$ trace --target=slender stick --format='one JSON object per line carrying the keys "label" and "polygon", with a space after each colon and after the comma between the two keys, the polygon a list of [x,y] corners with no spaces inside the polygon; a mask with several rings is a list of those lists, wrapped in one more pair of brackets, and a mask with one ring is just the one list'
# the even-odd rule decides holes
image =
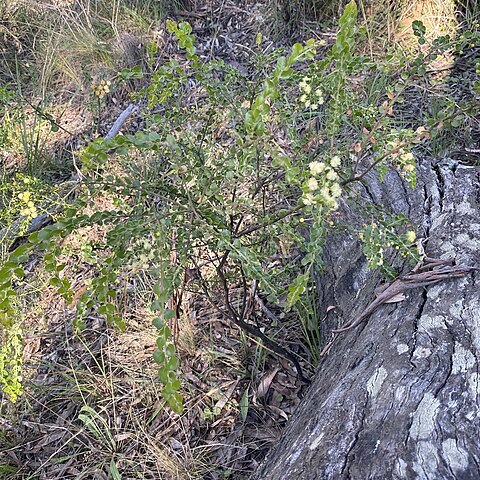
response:
{"label": "slender stick", "polygon": [[116,136],[130,115],[139,110],[139,106],[135,104],[130,104],[124,109],[112,126],[108,132],[105,137],[106,140],[110,139]]}

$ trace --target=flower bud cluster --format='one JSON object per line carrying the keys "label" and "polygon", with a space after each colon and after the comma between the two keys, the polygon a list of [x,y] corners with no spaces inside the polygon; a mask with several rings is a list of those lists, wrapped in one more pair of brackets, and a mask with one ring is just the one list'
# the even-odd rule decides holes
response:
{"label": "flower bud cluster", "polygon": [[22,202],[23,206],[20,210],[20,215],[30,218],[33,218],[37,216],[37,210],[32,199],[31,191],[26,191],[22,192],[17,195],[18,199]]}
{"label": "flower bud cluster", "polygon": [[341,166],[341,161],[338,156],[334,156],[327,162],[314,161],[309,164],[310,174],[311,175],[304,185],[303,192],[302,201],[304,205],[314,207],[318,205],[326,206],[330,210],[336,210],[338,206],[337,198],[341,196],[342,192],[338,175],[335,169]]}
{"label": "flower bud cluster", "polygon": [[98,84],[92,83],[91,87],[94,94],[96,96],[101,99],[105,96],[105,94],[109,93],[110,91],[111,82],[109,81],[101,80]]}
{"label": "flower bud cluster", "polygon": [[319,106],[324,104],[324,99],[322,90],[319,88],[313,88],[311,82],[311,77],[305,76],[299,84],[300,89],[302,93],[300,97],[300,102],[304,104],[305,107],[311,110],[317,110]]}
{"label": "flower bud cluster", "polygon": [[393,225],[389,225],[385,223],[379,225],[374,221],[369,225],[364,225],[364,230],[358,234],[363,243],[364,252],[367,258],[370,268],[380,268],[385,267],[385,249],[392,249],[398,251],[403,258],[415,256],[416,249],[414,249],[416,238],[416,234],[414,230],[409,230],[401,234],[397,230]]}
{"label": "flower bud cluster", "polygon": [[403,148],[399,148],[397,142],[389,142],[386,147],[392,150],[391,158],[395,162],[396,166],[404,176],[414,175],[415,168],[416,164],[414,156],[412,152],[408,152]]}

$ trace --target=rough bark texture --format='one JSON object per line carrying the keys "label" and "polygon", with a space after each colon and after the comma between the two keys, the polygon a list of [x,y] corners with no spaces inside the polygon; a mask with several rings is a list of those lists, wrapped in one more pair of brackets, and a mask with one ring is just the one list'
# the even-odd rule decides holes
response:
{"label": "rough bark texture", "polygon": [[[342,334],[319,366],[314,381],[279,442],[253,477],[257,480],[398,479],[480,479],[480,430],[479,401],[480,379],[478,361],[480,354],[480,272],[474,272],[463,278],[444,281],[434,286],[408,292],[405,302],[381,306],[363,325]],[[424,160],[419,185],[415,192],[409,192],[393,172],[384,186],[371,181],[365,191],[372,199],[413,218],[423,229],[427,241],[426,252],[430,257],[455,259],[456,263],[480,266],[480,169],[459,165],[447,160],[436,162]],[[337,305],[336,316],[332,316],[324,326],[325,332],[360,313],[371,300],[379,277],[367,271],[358,243],[352,238],[345,237],[329,243],[327,272],[320,280],[320,306]]]}

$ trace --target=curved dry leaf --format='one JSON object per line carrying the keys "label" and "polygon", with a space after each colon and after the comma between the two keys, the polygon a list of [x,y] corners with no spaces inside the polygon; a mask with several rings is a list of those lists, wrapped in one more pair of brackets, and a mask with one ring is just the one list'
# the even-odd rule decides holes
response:
{"label": "curved dry leaf", "polygon": [[263,376],[262,380],[261,380],[255,393],[257,399],[259,399],[265,397],[267,393],[274,378],[280,369],[280,368],[277,367],[272,371]]}
{"label": "curved dry leaf", "polygon": [[402,293],[398,293],[400,294],[397,294],[392,297],[384,302],[385,304],[390,303],[398,303],[404,301],[406,298],[404,294]]}

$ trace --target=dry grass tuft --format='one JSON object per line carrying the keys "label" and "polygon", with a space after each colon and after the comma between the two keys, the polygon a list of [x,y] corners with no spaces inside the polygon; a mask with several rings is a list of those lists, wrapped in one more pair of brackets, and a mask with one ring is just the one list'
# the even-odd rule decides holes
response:
{"label": "dry grass tuft", "polygon": [[[4,478],[85,479],[121,478],[133,478],[179,480],[220,477],[235,471],[233,478],[246,478],[275,440],[279,430],[298,404],[300,387],[290,366],[266,355],[254,340],[246,337],[201,299],[185,292],[176,336],[177,350],[180,354],[186,408],[183,416],[174,415],[165,405],[152,356],[155,347],[156,331],[151,322],[153,315],[148,308],[151,292],[148,276],[142,275],[120,276],[121,306],[127,325],[125,333],[106,326],[102,317],[93,310],[86,319],[87,328],[76,336],[72,330],[76,302],[95,273],[96,266],[82,257],[80,239],[94,241],[102,238],[104,232],[90,230],[68,240],[70,255],[65,257],[67,264],[63,274],[74,279],[74,301],[68,306],[48,284],[48,279],[38,261],[33,262],[26,282],[22,308],[25,313],[24,329],[28,332],[24,355],[26,371],[26,393],[15,409],[4,406],[0,419],[5,433],[0,439],[1,461],[13,471]],[[101,198],[101,204],[108,207],[108,198]]]}

